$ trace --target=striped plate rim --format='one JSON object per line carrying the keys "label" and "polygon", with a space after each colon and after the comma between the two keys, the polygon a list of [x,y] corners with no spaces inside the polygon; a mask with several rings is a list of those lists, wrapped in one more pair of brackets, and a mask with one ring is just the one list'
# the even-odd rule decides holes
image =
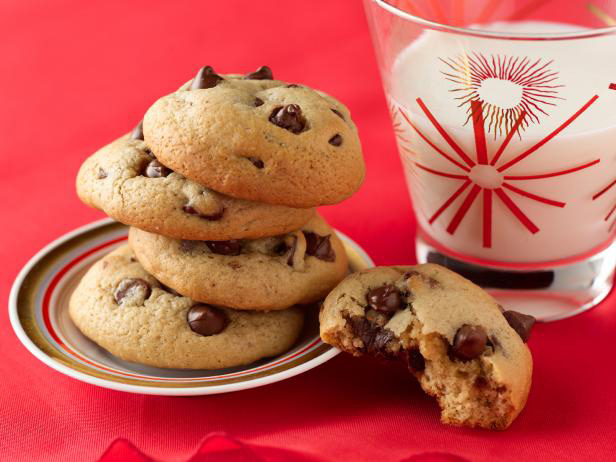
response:
{"label": "striped plate rim", "polygon": [[[205,376],[202,371],[179,371],[149,368],[117,360],[107,353],[108,357],[116,360],[113,364],[97,359],[85,348],[81,348],[65,331],[70,328],[68,318],[64,316],[67,298],[79,277],[96,260],[126,240],[127,227],[110,219],[104,219],[84,226],[62,236],[43,248],[26,264],[17,277],[11,290],[9,305],[10,320],[14,330],[20,340],[31,353],[44,363],[64,374],[91,384],[123,391],[150,394],[173,395],[196,395],[220,393],[255,387],[289,378],[319,365],[335,356],[340,351],[321,342],[316,328],[302,339],[298,345],[283,355],[243,367],[209,372]],[[372,260],[356,243],[342,233],[337,232],[346,247],[352,271],[374,266]]]}

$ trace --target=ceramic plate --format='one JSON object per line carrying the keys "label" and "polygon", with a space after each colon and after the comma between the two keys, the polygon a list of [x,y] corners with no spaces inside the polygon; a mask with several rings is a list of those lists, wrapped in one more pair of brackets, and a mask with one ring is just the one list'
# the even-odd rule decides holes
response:
{"label": "ceramic plate", "polygon": [[[68,300],[81,277],[93,263],[118,246],[126,242],[128,227],[109,219],[105,219],[82,227],[59,238],[44,248],[27,263],[18,276],[11,290],[9,307],[11,323],[18,337],[30,352],[47,365],[62,373],[82,381],[107,388],[129,392],[165,395],[197,395],[221,393],[256,387],[286,379],[318,366],[335,356],[340,351],[320,341],[316,313],[307,321],[301,336],[294,347],[283,355],[258,361],[247,366],[212,371],[198,370],[161,369],[127,362],[115,357],[82,335],[68,316]],[[373,266],[372,260],[357,244],[339,232],[349,257],[351,272]]]}

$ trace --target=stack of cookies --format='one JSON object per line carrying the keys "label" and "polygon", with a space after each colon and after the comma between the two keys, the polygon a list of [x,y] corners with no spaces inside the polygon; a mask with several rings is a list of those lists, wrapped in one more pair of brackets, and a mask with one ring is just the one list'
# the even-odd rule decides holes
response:
{"label": "stack of cookies", "polygon": [[179,90],[156,101],[133,132],[100,149],[83,163],[77,179],[77,193],[85,203],[130,226],[129,242],[94,264],[79,284],[70,301],[70,316],[87,337],[122,359],[165,368],[215,369],[242,365],[289,350],[300,334],[307,306],[320,301],[346,276],[348,263],[344,248],[331,227],[314,211],[317,206],[336,203],[352,195],[363,181],[364,167],[357,131],[345,106],[329,96],[305,86],[275,80],[267,66],[247,75],[218,75],[208,65]]}

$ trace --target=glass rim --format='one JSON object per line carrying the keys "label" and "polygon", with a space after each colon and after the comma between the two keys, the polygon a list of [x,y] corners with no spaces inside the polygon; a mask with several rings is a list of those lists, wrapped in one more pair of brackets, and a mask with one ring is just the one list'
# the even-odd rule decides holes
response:
{"label": "glass rim", "polygon": [[430,20],[414,15],[388,3],[387,0],[368,0],[375,3],[380,7],[401,18],[434,30],[462,35],[494,39],[540,41],[583,39],[616,34],[616,25],[571,32],[535,33],[503,32],[469,28],[449,25]]}

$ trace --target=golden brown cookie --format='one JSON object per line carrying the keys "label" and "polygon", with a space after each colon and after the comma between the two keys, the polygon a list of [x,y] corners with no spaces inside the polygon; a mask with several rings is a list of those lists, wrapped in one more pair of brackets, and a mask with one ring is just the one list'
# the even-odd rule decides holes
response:
{"label": "golden brown cookie", "polygon": [[162,368],[217,369],[248,364],[261,358],[281,354],[292,346],[301,332],[304,315],[302,310],[296,307],[281,311],[261,312],[241,311],[201,304],[180,295],[163,286],[143,269],[128,246],[124,245],[104,257],[90,268],[75,290],[70,300],[70,316],[82,333],[111,353],[125,360]]}
{"label": "golden brown cookie", "polygon": [[347,108],[331,97],[308,87],[269,79],[271,73],[260,73],[258,79],[235,75],[220,76],[204,68],[191,84],[183,86],[180,90],[161,98],[146,112],[143,123],[145,141],[162,163],[196,182],[233,197],[295,207],[309,207],[340,202],[356,192],[363,180],[365,169],[357,131]]}
{"label": "golden brown cookie", "polygon": [[531,317],[510,311],[502,312],[498,304],[487,292],[448,269],[433,264],[393,267],[381,267],[351,274],[330,293],[324,302],[320,316],[321,336],[324,341],[356,356],[367,354],[401,359],[406,362],[424,390],[437,398],[442,411],[441,418],[444,423],[492,429],[506,429],[524,407],[530,389],[532,370],[532,356],[525,342],[534,321]]}
{"label": "golden brown cookie", "polygon": [[161,164],[143,141],[125,136],[102,148],[84,162],[77,177],[77,191],[80,198],[87,204],[100,209],[118,221],[152,232],[176,238],[206,240],[222,240],[234,238],[256,238],[282,234],[299,228],[314,216],[314,209],[301,209],[237,199],[218,193],[189,180]]}
{"label": "golden brown cookie", "polygon": [[295,304],[306,304],[321,300],[348,272],[348,261],[343,245],[332,229],[317,215],[298,231],[281,236],[252,240],[212,241],[187,241],[171,239],[134,228],[129,231],[129,243],[144,268],[162,282],[182,294],[198,301],[240,309],[253,310],[284,309]]}

